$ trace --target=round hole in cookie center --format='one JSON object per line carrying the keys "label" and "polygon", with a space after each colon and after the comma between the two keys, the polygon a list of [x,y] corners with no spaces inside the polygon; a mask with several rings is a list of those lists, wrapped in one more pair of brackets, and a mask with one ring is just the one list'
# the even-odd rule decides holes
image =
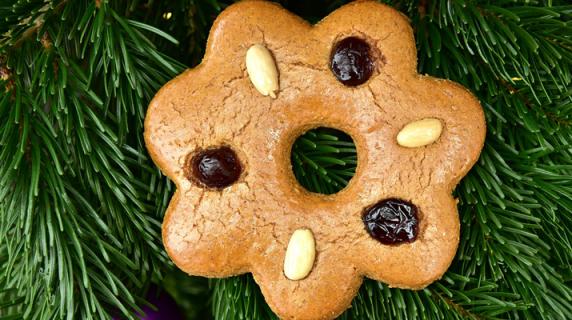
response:
{"label": "round hole in cookie center", "polygon": [[354,175],[357,165],[357,151],[353,140],[349,135],[342,131],[336,129],[325,127],[319,127],[306,132],[297,138],[292,147],[291,154],[291,162],[295,177],[300,184],[306,189],[311,192],[323,194],[335,194],[344,188],[349,182]]}

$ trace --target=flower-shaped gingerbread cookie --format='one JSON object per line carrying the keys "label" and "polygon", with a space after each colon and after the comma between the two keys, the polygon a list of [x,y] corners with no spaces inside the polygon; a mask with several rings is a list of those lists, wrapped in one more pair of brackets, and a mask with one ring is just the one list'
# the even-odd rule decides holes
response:
{"label": "flower-shaped gingerbread cookie", "polygon": [[[456,203],[451,194],[454,187],[477,160],[484,141],[485,121],[478,101],[464,88],[451,82],[417,74],[415,42],[407,19],[391,8],[374,2],[361,1],[344,6],[313,26],[274,4],[260,1],[245,1],[231,6],[220,15],[211,30],[204,59],[200,65],[185,72],[165,85],[151,102],[145,124],[145,138],[151,156],[164,173],[178,185],[163,223],[163,241],[170,256],[177,266],[189,274],[210,277],[225,277],[251,272],[272,309],[283,319],[333,319],[349,306],[364,276],[384,282],[393,287],[421,289],[442,276],[454,257],[459,239],[459,223]],[[291,169],[290,152],[295,139],[309,129],[324,126],[346,131],[356,143],[358,162],[356,173],[345,190],[333,195],[312,194],[298,184]]]}

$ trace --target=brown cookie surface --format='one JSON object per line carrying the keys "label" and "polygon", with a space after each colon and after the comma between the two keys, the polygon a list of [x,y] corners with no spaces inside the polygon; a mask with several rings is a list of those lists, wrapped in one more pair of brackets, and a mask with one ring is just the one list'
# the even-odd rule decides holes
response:
{"label": "brown cookie surface", "polygon": [[[365,276],[401,288],[421,289],[441,277],[453,260],[459,240],[459,219],[452,190],[477,160],[485,138],[484,115],[478,101],[464,88],[454,83],[417,74],[415,41],[407,19],[394,9],[371,1],[355,2],[342,7],[314,26],[274,4],[261,1],[245,1],[230,6],[216,20],[211,30],[204,59],[200,65],[183,73],[165,85],[150,103],[145,123],[146,144],[154,161],[177,186],[163,224],[163,240],[168,253],[177,266],[189,274],[210,277],[224,277],[251,272],[272,309],[283,319],[331,319],[343,312],[350,304]],[[339,193],[327,196],[308,192],[298,184],[291,169],[290,150],[296,138],[309,129],[322,126],[335,128],[349,134],[357,145],[358,167],[348,186]],[[371,236],[364,226],[363,216],[366,209],[385,199],[403,199],[417,207],[418,231],[414,241],[393,245],[382,244]],[[352,87],[342,83],[331,70],[332,49],[349,36],[363,39],[369,46],[374,67],[370,78]],[[251,82],[244,59],[248,49],[258,43],[271,52],[279,74],[279,88],[275,98],[262,95]],[[284,264],[289,242],[294,232],[301,229],[311,231],[315,244],[315,256],[310,272],[299,281],[285,277]],[[408,124],[425,119],[436,119],[443,125],[437,140],[421,147],[404,147],[397,142],[397,136]],[[193,177],[193,156],[222,147],[231,150],[239,164],[240,172],[235,177],[233,161],[228,153],[202,161],[205,177],[218,175],[222,187],[211,187]],[[221,164],[222,171],[208,171],[210,163]]]}

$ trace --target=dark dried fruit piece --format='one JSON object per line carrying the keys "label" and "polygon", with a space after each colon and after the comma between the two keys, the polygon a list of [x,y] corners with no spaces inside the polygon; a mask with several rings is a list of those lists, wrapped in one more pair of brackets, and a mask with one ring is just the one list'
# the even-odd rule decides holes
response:
{"label": "dark dried fruit piece", "polygon": [[232,184],[238,180],[242,171],[241,165],[235,152],[230,148],[226,146],[200,151],[191,158],[191,179],[199,182],[205,186],[211,188],[222,189]]}
{"label": "dark dried fruit piece", "polygon": [[373,73],[374,67],[374,62],[372,58],[370,45],[362,39],[355,37],[348,37],[338,42],[334,48],[331,55],[331,69],[332,71],[339,81],[348,86],[357,86],[364,83],[370,78]]}
{"label": "dark dried fruit piece", "polygon": [[419,229],[418,224],[418,209],[414,204],[400,199],[391,198],[379,202],[365,210],[362,218],[365,225],[366,229],[371,236],[383,244],[390,245],[416,241]]}

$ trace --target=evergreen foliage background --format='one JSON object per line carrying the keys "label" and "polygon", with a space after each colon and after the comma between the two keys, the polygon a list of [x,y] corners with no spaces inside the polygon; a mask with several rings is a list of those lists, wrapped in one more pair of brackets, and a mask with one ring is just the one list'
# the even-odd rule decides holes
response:
{"label": "evergreen foliage background", "polygon": [[[142,126],[147,104],[161,85],[177,74],[200,61],[211,22],[231,1],[207,0],[140,1],[0,0],[0,319],[67,319],[136,318],[151,282],[170,291],[190,319],[274,319],[250,275],[214,281],[183,275],[175,269],[162,249],[160,234],[161,219],[173,188],[148,159],[143,143]],[[343,319],[572,319],[572,125],[572,6],[569,1],[547,0],[398,0],[386,2],[409,16],[416,32],[420,72],[461,82],[479,96],[486,113],[488,128],[486,146],[477,165],[456,189],[462,223],[462,238],[456,258],[443,279],[420,291],[395,290],[374,281],[366,281]],[[301,182],[311,191],[330,192],[341,189],[355,168],[355,150],[343,135],[320,129],[308,134],[294,145],[293,167]],[[314,23],[346,1],[313,1],[280,1],[287,8]]]}

